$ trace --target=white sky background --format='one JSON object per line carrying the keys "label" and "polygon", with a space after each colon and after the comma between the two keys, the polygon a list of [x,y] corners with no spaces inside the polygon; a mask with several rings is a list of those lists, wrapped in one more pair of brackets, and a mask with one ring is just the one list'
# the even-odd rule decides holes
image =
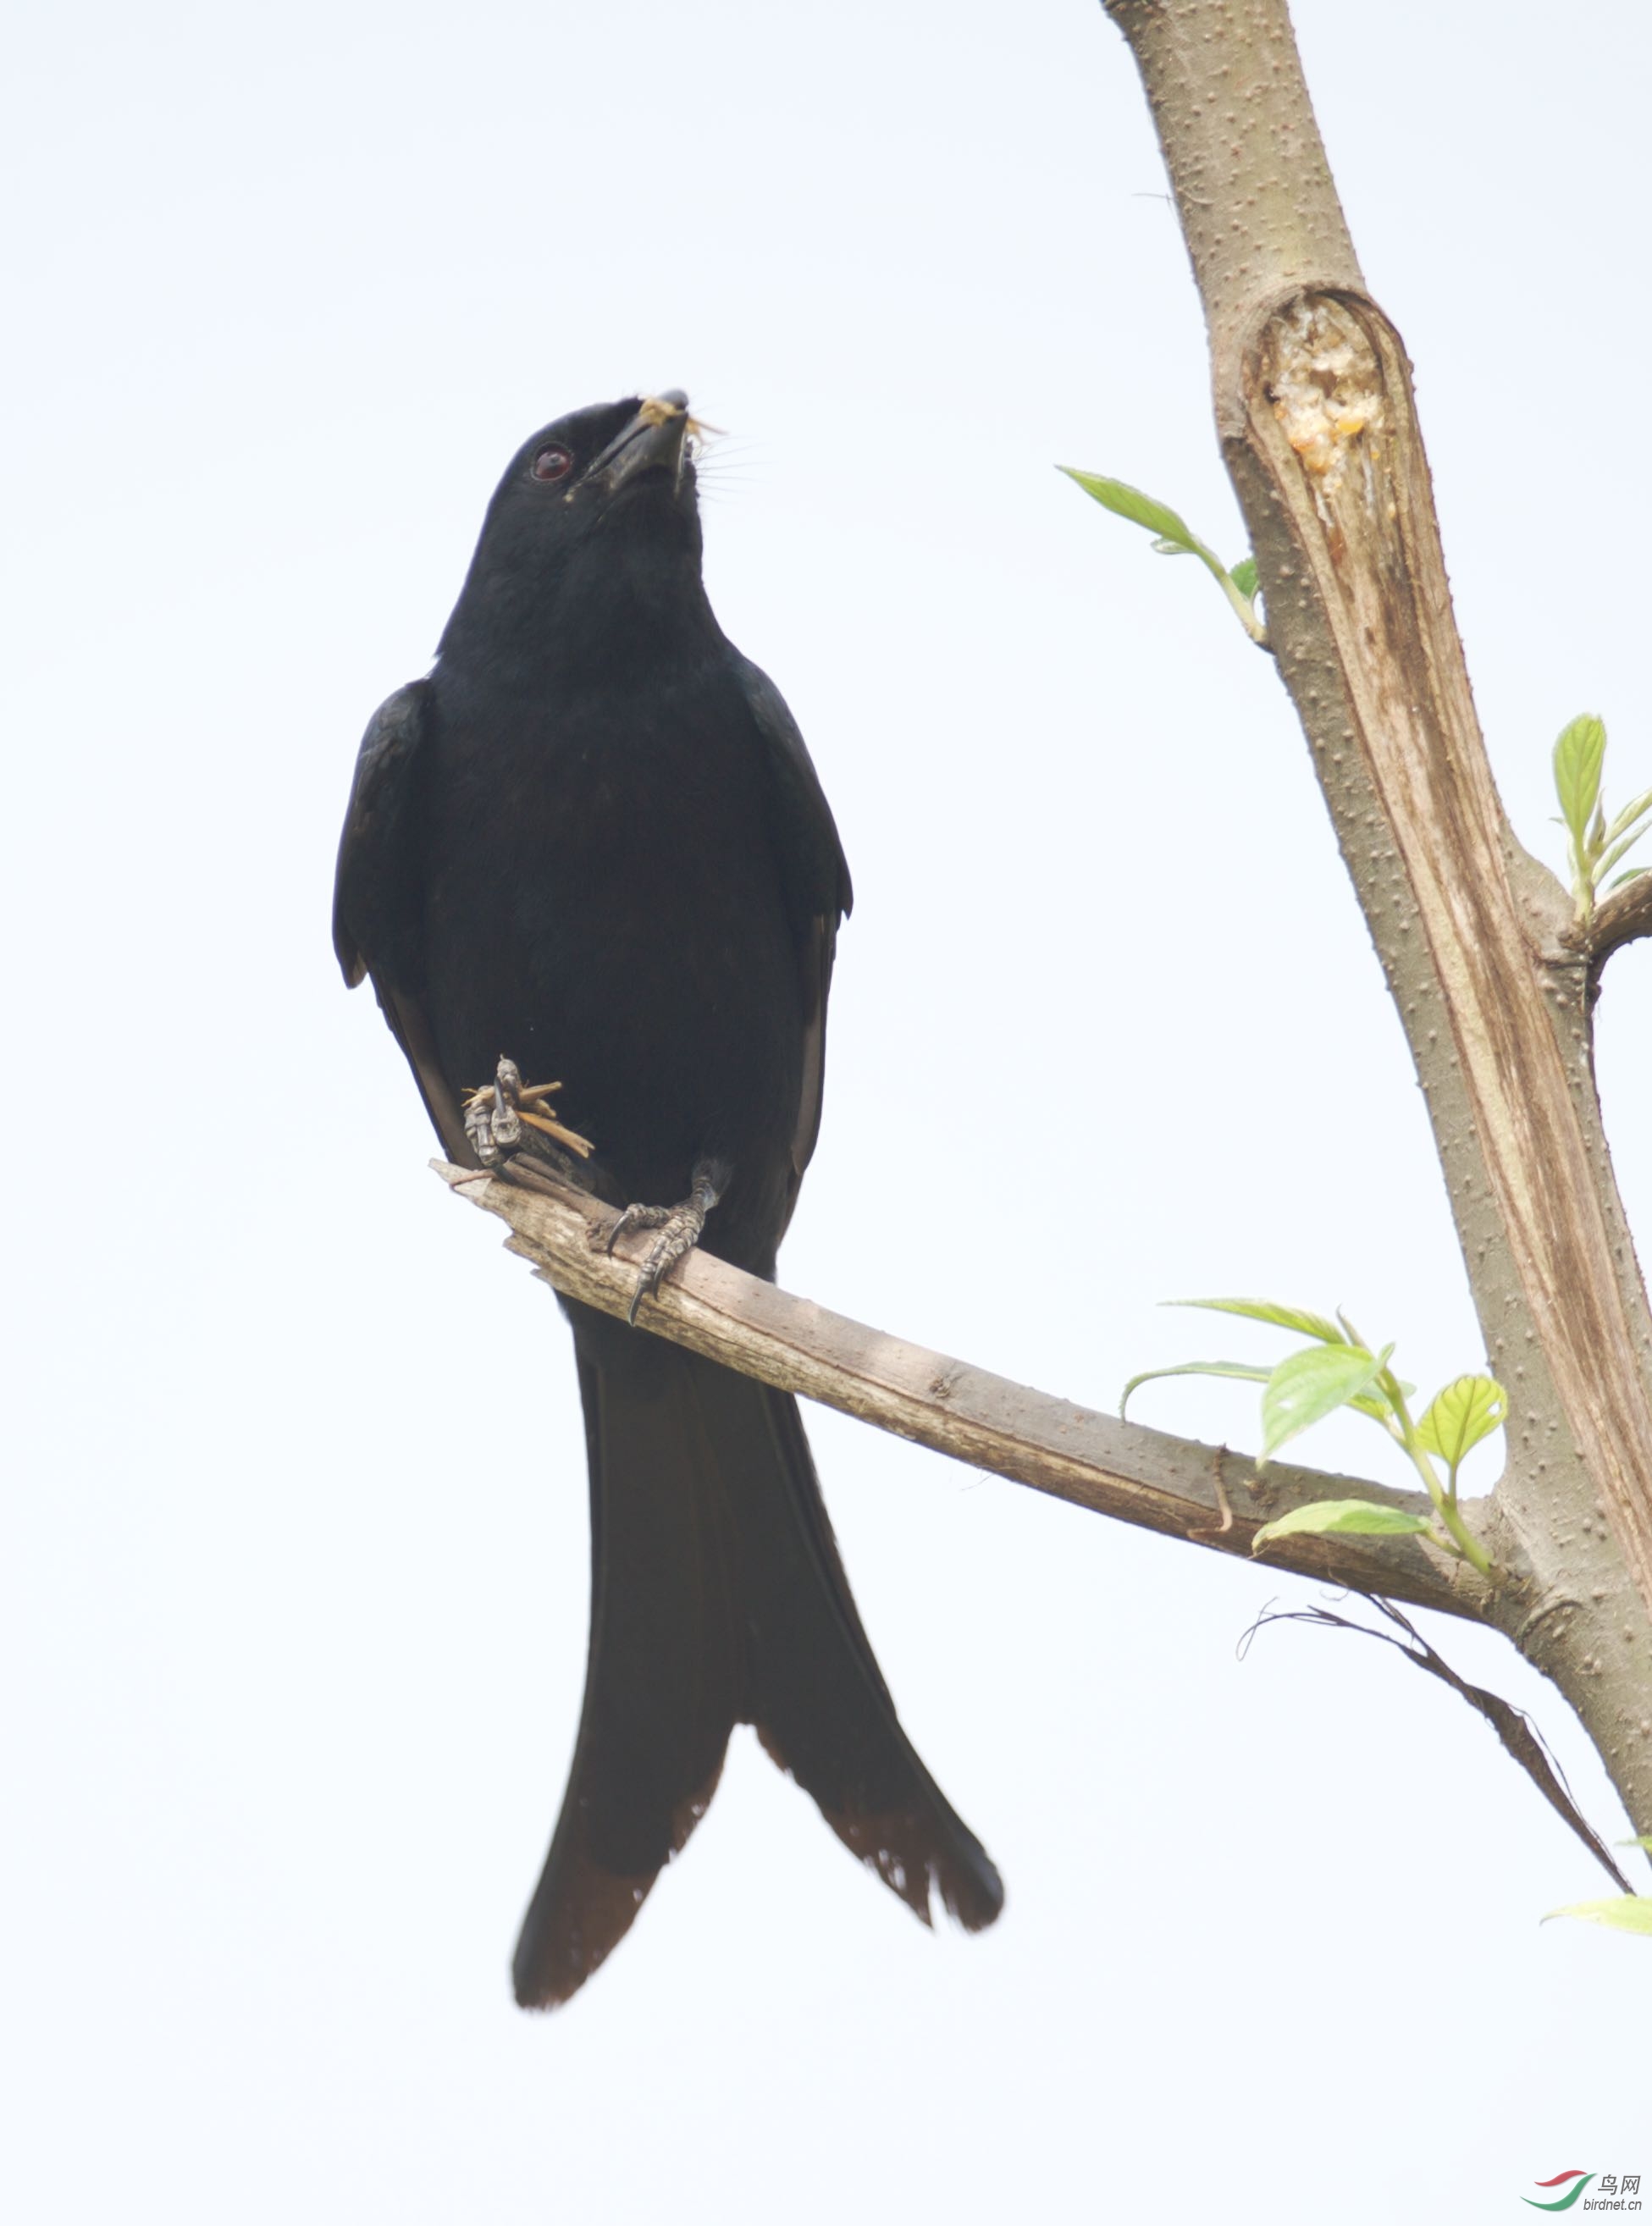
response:
{"label": "white sky background", "polygon": [[[0,1612],[2,2210],[34,2222],[1071,2220],[1499,2218],[1560,2168],[1652,2172],[1644,1946],[1538,1918],[1605,1884],[1473,1715],[1384,1649],[1287,1626],[1234,1653],[1258,1608],[1312,1589],[1129,1532],[815,1411],[809,1422],[856,1593],[911,1733],[1007,1876],[1008,1911],[990,1936],[924,1935],[740,1733],[716,1805],[613,1962],[569,2012],[535,2020],[511,2007],[506,1964],[561,1795],[581,1689],[587,1577],[583,1459],[566,1332],[550,1297],[425,1168],[433,1139],[370,995],[344,995],[327,944],[332,858],[355,744],[376,702],[428,664],[498,472],[524,434],[566,408],[672,383],[735,435],[708,475],[706,568],[721,620],[790,698],[836,809],[861,898],[839,951],[823,1136],[782,1266],[791,1288],[978,1363],[1104,1406],[1137,1368],[1278,1342],[1154,1307],[1166,1296],[1245,1289],[1350,1310],[1427,1388],[1481,1358],[1420,1098],[1286,698],[1205,578],[1086,502],[1052,467],[1105,468],[1171,499],[1231,559],[1243,537],[1213,442],[1198,305],[1128,51],[1091,0],[1020,5],[317,5],[230,9],[30,9],[10,85],[8,828],[14,1402]],[[1644,10],[1301,0],[1306,64],[1366,273],[1410,344],[1481,712],[1516,827],[1553,860],[1547,752],[1566,716],[1601,709],[1616,798],[1652,779],[1645,606]],[[1613,963],[1601,1016],[1602,1084],[1630,1212],[1652,1232],[1652,950]],[[1452,1663],[1532,1708],[1608,1837],[1628,1828],[1562,1702],[1498,1644],[1453,1625],[1433,1631]],[[1167,1383],[1143,1396],[1141,1420],[1254,1443],[1249,1390]],[[1377,1434],[1356,1421],[1307,1441],[1326,1465],[1381,1463]]]}

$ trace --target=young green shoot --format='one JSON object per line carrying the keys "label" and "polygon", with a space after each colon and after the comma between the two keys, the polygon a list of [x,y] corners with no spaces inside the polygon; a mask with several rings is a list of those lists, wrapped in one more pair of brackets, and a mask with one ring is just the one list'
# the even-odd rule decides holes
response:
{"label": "young green shoot", "polygon": [[1592,715],[1580,715],[1567,724],[1555,741],[1553,755],[1554,785],[1562,815],[1560,823],[1568,830],[1568,864],[1577,923],[1585,930],[1592,923],[1598,895],[1647,870],[1644,867],[1631,868],[1609,883],[1605,877],[1652,826],[1652,788],[1642,792],[1608,821],[1601,794],[1607,735],[1603,721]]}
{"label": "young green shoot", "polygon": [[1250,1318],[1313,1339],[1270,1369],[1228,1361],[1196,1362],[1142,1372],[1126,1383],[1120,1412],[1144,1383],[1171,1376],[1201,1375],[1252,1381],[1262,1384],[1261,1468],[1287,1442],[1344,1405],[1373,1420],[1405,1452],[1426,1489],[1434,1512],[1432,1518],[1360,1499],[1319,1501],[1299,1507],[1256,1531],[1252,1551],[1273,1539],[1293,1534],[1421,1535],[1440,1550],[1492,1576],[1491,1560],[1461,1517],[1458,1474],[1466,1454],[1504,1422],[1509,1402],[1502,1387],[1489,1375],[1464,1375],[1445,1386],[1418,1418],[1408,1406],[1415,1388],[1401,1381],[1391,1369],[1392,1344],[1374,1352],[1340,1312],[1335,1319],[1268,1301],[1228,1298],[1171,1302]]}
{"label": "young green shoot", "polygon": [[1211,549],[1194,534],[1177,512],[1122,481],[1069,467],[1058,467],[1103,507],[1153,533],[1153,549],[1167,556],[1192,555],[1198,558],[1217,582],[1249,637],[1260,646],[1269,647],[1267,630],[1257,605],[1257,569],[1255,559],[1248,555],[1231,568],[1225,568]]}

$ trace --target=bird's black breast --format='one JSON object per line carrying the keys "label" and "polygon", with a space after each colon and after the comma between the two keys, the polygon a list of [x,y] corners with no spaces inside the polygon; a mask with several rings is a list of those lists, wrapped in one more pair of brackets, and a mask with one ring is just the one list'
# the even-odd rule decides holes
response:
{"label": "bird's black breast", "polygon": [[801,1091],[804,1019],[796,903],[775,839],[773,779],[764,740],[732,669],[714,659],[682,673],[643,672],[586,690],[473,685],[437,668],[423,805],[426,860],[423,932],[427,1008],[445,1072],[461,1087],[486,1081],[501,1053],[515,1059],[529,1081],[562,1080],[558,1113],[595,1142],[598,1164],[617,1195],[664,1204],[685,1194],[695,1161],[715,1154],[732,1163],[734,1181],[706,1237],[709,1247],[765,1272],[784,1219],[787,1158]]}

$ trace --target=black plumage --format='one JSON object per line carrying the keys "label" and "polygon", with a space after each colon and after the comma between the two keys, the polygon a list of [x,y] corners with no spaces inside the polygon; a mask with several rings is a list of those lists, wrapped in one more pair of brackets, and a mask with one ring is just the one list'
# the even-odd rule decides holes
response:
{"label": "black plumage", "polygon": [[[778,691],[722,635],[706,598],[687,403],[677,394],[577,411],[526,442],[500,481],[432,672],[384,704],[362,742],[339,857],[334,933],[347,982],[370,975],[450,1158],[470,1160],[460,1099],[507,1054],[530,1081],[561,1079],[557,1110],[596,1146],[586,1178],[611,1203],[670,1204],[707,1170],[719,1194],[701,1241],[722,1258],[769,1277],[819,1125],[827,999],[838,924],[852,901],[848,871],[813,765]],[[541,2006],[565,2000],[610,1950],[712,1795],[732,1725],[748,1720],[848,1842],[927,1920],[932,1891],[971,1930],[990,1923],[1002,1904],[998,1874],[906,1741],[852,1604],[794,1401],[621,1323],[569,1304],[588,1439],[593,1544],[592,1624],[585,1702],[569,1792],[516,1956],[518,1998]]]}

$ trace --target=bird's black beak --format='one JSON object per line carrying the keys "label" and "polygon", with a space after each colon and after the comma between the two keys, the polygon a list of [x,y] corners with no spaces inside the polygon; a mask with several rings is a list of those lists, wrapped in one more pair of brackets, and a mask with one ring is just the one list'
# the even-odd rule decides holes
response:
{"label": "bird's black beak", "polygon": [[679,390],[670,390],[644,400],[633,418],[589,464],[578,484],[599,486],[610,496],[651,469],[669,472],[675,486],[681,479],[685,440],[691,424],[686,394]]}

